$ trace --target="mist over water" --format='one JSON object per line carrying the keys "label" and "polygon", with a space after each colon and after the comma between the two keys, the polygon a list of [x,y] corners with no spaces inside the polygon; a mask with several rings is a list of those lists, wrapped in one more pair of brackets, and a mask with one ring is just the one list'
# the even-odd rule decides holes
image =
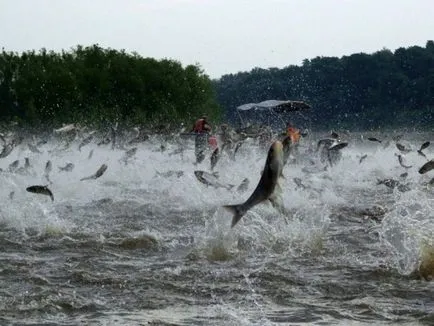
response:
{"label": "mist over water", "polygon": [[[381,144],[368,141],[364,133],[341,135],[349,144],[342,152],[342,160],[336,165],[324,171],[315,154],[308,151],[322,135],[314,134],[302,139],[299,156],[284,168],[282,184],[284,205],[288,212],[283,215],[267,204],[258,205],[249,211],[234,228],[230,228],[232,216],[221,205],[242,203],[256,187],[265,162],[266,150],[261,150],[252,139],[247,141],[240,148],[235,161],[224,155],[216,166],[220,183],[238,186],[246,176],[251,181],[245,193],[219,188],[207,187],[196,179],[194,170],[210,170],[209,154],[202,164],[195,166],[192,140],[166,140],[161,136],[152,136],[148,141],[111,150],[111,145],[97,146],[94,141],[78,150],[80,139],[65,147],[63,140],[53,138],[39,148],[41,154],[30,152],[27,138],[8,156],[0,159],[0,199],[0,324],[77,325],[280,325],[361,325],[382,324],[429,325],[434,322],[434,286],[428,280],[434,273],[434,187],[427,184],[434,176],[434,171],[421,175],[417,171],[427,160],[416,153],[422,141],[433,140],[433,134],[406,134],[400,142],[413,150],[404,156],[408,169],[401,167],[396,156],[399,152],[389,135],[375,135],[384,140]],[[26,192],[28,185],[48,185],[54,195],[54,202],[47,196]],[[18,159],[22,167],[27,156],[32,167],[25,173],[8,173],[8,165]],[[408,190],[391,189],[377,181],[392,178],[408,186]],[[94,174],[103,163],[109,167],[99,179],[79,181],[84,177]],[[53,165],[49,184],[44,175],[45,164],[50,159]],[[137,146],[137,153],[124,164],[125,150]],[[424,151],[429,160],[434,158],[434,145]],[[68,162],[75,165],[71,172],[60,171]],[[293,178],[300,178],[305,188],[296,185]],[[183,172],[165,175],[168,171]]]}

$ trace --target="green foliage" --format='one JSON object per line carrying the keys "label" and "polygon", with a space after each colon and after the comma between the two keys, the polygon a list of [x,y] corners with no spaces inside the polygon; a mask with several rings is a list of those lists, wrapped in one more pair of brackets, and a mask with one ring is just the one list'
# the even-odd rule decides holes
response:
{"label": "green foliage", "polygon": [[269,99],[289,100],[303,100],[312,105],[311,115],[312,127],[319,129],[327,129],[339,127],[350,129],[369,129],[403,127],[432,130],[434,126],[434,41],[428,41],[425,48],[417,46],[398,49],[394,52],[383,49],[372,54],[358,53],[340,58],[334,57],[319,57],[309,60],[304,60],[302,66],[290,66],[280,69],[275,68],[265,69],[255,68],[249,72],[243,72],[223,76],[218,80],[213,81],[219,101],[225,109],[228,119],[232,120],[236,119],[235,108],[243,103],[258,102]]}
{"label": "green foliage", "polygon": [[215,119],[220,119],[220,110],[215,98],[214,90],[208,77],[197,65],[190,65],[184,68],[179,62],[165,59],[160,61],[150,58],[144,58],[135,53],[129,54],[122,50],[104,49],[96,45],[86,47],[78,46],[74,49],[57,53],[42,48],[38,53],[31,51],[20,54],[3,51],[0,54],[0,120],[5,121],[15,120],[24,124],[41,125],[77,122],[99,125],[112,121],[117,121],[127,124],[165,124],[185,122],[191,124],[193,120],[205,112]]}

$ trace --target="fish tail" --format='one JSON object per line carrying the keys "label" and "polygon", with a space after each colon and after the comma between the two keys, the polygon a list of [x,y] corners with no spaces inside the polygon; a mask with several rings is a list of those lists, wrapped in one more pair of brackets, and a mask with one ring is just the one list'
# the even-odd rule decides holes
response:
{"label": "fish tail", "polygon": [[238,205],[228,205],[222,206],[226,209],[233,214],[234,214],[233,217],[231,225],[231,228],[233,228],[238,222],[245,213],[242,203]]}

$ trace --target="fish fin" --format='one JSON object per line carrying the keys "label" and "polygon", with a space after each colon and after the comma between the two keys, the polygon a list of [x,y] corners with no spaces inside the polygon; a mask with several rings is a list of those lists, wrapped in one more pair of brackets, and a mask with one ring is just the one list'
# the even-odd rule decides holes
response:
{"label": "fish fin", "polygon": [[282,199],[280,196],[271,196],[268,200],[275,209],[281,213],[284,213],[285,211],[285,210]]}
{"label": "fish fin", "polygon": [[[273,206],[273,207],[277,208],[277,206],[281,206],[282,202],[281,189],[277,184],[274,193],[270,195],[268,199]],[[280,189],[276,188],[279,187]]]}
{"label": "fish fin", "polygon": [[233,217],[231,224],[231,228],[232,228],[238,223],[241,218],[245,213],[242,209],[242,205],[240,204],[238,205],[228,205],[222,206],[226,209],[233,214],[234,214]]}
{"label": "fish fin", "polygon": [[426,155],[421,151],[423,150],[419,150],[417,151],[419,155],[424,156],[422,157],[427,158]]}
{"label": "fish fin", "polygon": [[278,182],[276,184],[274,191],[271,195],[270,197],[275,198],[273,197],[279,196],[281,195],[283,191],[282,192],[282,188],[280,183],[279,181],[281,180],[278,180]]}
{"label": "fish fin", "polygon": [[212,175],[217,178],[219,178],[219,174],[216,170],[215,172],[212,172]]}

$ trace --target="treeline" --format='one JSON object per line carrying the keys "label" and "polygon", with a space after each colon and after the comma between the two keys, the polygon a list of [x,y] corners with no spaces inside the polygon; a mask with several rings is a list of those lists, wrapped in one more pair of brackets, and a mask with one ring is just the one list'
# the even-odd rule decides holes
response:
{"label": "treeline", "polygon": [[201,114],[206,113],[215,120],[219,118],[220,111],[211,81],[197,65],[189,65],[184,68],[179,62],[171,60],[157,60],[150,58],[144,58],[135,53],[129,54],[122,50],[104,49],[96,45],[86,47],[78,46],[74,49],[57,53],[43,49],[38,52],[30,51],[19,54],[3,50],[0,55],[0,122],[14,121],[20,124],[38,126],[44,125],[76,122],[99,125],[116,121],[126,124],[161,124],[186,122],[190,124]]}
{"label": "treeline", "polygon": [[256,68],[249,72],[226,75],[213,82],[216,90],[219,103],[224,107],[227,117],[232,120],[237,119],[235,108],[242,104],[270,99],[287,100],[304,100],[313,106],[310,115],[313,126],[317,129],[326,129],[339,127],[352,130],[404,127],[410,129],[434,129],[434,41],[428,41],[425,47],[415,46],[407,48],[400,48],[393,52],[386,49],[370,54],[360,53],[341,57],[317,57],[311,60],[304,60],[302,66],[289,66],[282,69],[273,68],[267,69]]}

